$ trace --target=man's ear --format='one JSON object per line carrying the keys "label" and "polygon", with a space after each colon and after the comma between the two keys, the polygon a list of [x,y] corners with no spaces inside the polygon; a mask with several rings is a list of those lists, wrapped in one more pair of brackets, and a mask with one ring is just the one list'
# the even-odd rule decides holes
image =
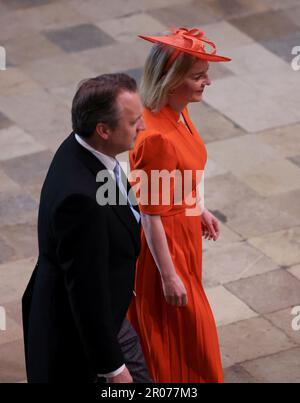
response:
{"label": "man's ear", "polygon": [[110,130],[108,126],[106,124],[102,123],[97,123],[95,130],[98,136],[102,138],[103,140],[107,140],[108,139],[110,134]]}

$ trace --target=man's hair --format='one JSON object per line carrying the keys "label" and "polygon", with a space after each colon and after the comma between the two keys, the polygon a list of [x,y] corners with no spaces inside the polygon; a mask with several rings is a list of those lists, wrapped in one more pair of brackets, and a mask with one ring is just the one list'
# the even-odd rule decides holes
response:
{"label": "man's hair", "polygon": [[120,73],[118,74],[106,74],[85,80],[81,82],[72,102],[72,123],[73,131],[84,138],[88,138],[92,136],[95,131],[97,123],[105,123],[109,128],[113,129],[117,127],[120,116],[120,111],[117,102],[117,97],[122,91],[137,92],[137,85],[135,80],[126,74]]}

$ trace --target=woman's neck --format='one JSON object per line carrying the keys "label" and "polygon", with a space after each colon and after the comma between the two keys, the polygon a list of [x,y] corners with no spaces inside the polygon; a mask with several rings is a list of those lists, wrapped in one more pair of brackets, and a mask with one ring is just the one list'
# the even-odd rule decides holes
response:
{"label": "woman's neck", "polygon": [[178,100],[174,99],[170,98],[172,99],[169,99],[168,105],[176,112],[180,115],[186,106],[187,106],[185,102]]}

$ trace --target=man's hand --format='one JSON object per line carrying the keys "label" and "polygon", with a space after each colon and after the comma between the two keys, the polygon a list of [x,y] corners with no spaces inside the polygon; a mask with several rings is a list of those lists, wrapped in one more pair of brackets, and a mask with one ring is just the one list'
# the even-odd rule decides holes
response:
{"label": "man's hand", "polygon": [[118,375],[111,378],[107,378],[107,382],[110,383],[133,383],[133,380],[131,375],[126,366],[125,366],[124,370]]}

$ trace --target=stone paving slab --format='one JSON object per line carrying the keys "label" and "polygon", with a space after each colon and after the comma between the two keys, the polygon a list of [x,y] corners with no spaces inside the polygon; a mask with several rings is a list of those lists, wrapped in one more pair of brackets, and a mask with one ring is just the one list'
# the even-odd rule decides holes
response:
{"label": "stone paving slab", "polygon": [[[221,141],[212,142],[207,145],[209,155],[224,168],[239,177],[243,175],[250,174],[254,171],[255,172],[256,167],[263,163],[266,163],[270,161],[281,159],[281,155],[279,151],[275,150],[271,145],[262,143],[258,137],[254,137],[250,134],[247,135],[235,137]],[[239,156],[238,160],[236,157],[237,153]]]}
{"label": "stone paving slab", "polygon": [[[273,74],[266,76],[265,72],[261,73],[253,73],[246,76],[241,76],[227,77],[221,80],[217,80],[206,92],[206,102],[213,106],[230,119],[234,121],[245,130],[251,133],[296,123],[300,120],[299,110],[295,103],[298,93],[294,90],[300,85],[300,76],[295,74],[290,65],[286,64],[285,71],[281,70],[274,70]],[[233,87],[236,91],[231,91]],[[285,94],[282,96],[283,90]]]}
{"label": "stone paving slab", "polygon": [[289,339],[283,332],[275,327],[267,320],[260,317],[241,321],[225,326],[219,327],[218,331],[219,333],[221,348],[222,352],[228,355],[231,360],[236,364],[251,360],[267,355],[274,354],[278,352],[290,349],[297,346],[294,342]]}
{"label": "stone paving slab", "polygon": [[18,189],[18,185],[12,180],[1,170],[0,171],[0,192],[8,192],[13,191]]}
{"label": "stone paving slab", "polygon": [[240,299],[235,296],[222,286],[210,288],[206,288],[206,294],[211,306],[216,322],[217,326],[226,325],[242,320],[258,316],[256,312],[251,309]]}
{"label": "stone paving slab", "polygon": [[[292,308],[288,308],[283,310],[264,315],[270,322],[278,328],[282,330],[289,338],[295,342],[295,343],[300,344],[300,330],[297,330],[293,329],[293,325],[292,321],[295,319],[296,315],[292,313]],[[296,312],[300,313],[300,307],[298,311]]]}
{"label": "stone paving slab", "polygon": [[19,382],[24,380],[26,376],[25,368],[24,349],[23,340],[19,339],[19,340],[3,344],[0,344],[1,365],[0,370],[1,383],[14,383]]}
{"label": "stone paving slab", "polygon": [[62,54],[62,52],[59,47],[47,40],[42,34],[38,33],[28,34],[21,37],[12,38],[5,43],[7,54],[8,59],[12,64],[17,65],[39,59],[41,57],[45,57],[58,56]]}
{"label": "stone paving slab", "polygon": [[[93,49],[79,52],[78,56],[83,63],[91,68],[99,74],[103,74],[106,72],[113,73],[143,66],[144,62],[149,50],[149,47],[141,41],[131,41],[131,46],[127,47],[125,52],[123,55],[124,49],[124,44],[120,43],[102,47],[101,52],[101,57],[99,57],[99,49]],[[120,54],[122,54],[122,59],[120,59]]]}
{"label": "stone paving slab", "polygon": [[96,48],[107,45],[114,44],[114,39],[96,26],[92,24],[80,24],[80,25],[64,28],[56,30],[52,30],[44,31],[45,37],[54,44],[65,52],[69,53],[82,51],[84,50]]}
{"label": "stone paving slab", "polygon": [[294,0],[294,7],[290,7],[286,9],[284,9],[284,15],[286,15],[289,19],[293,21],[293,23],[299,26],[300,29],[300,6],[298,1]]}
{"label": "stone paving slab", "polygon": [[299,31],[295,32],[276,40],[273,40],[263,41],[262,44],[264,47],[275,54],[283,60],[287,62],[291,62],[291,50],[299,43],[300,35],[300,28]]}
{"label": "stone paving slab", "polygon": [[[257,237],[263,234],[271,233],[274,231],[288,230],[291,225],[299,225],[299,217],[295,217],[291,215],[286,211],[273,202],[272,198],[252,197],[254,198],[245,200],[242,204],[237,201],[232,204],[224,207],[223,212],[228,219],[228,226],[233,230],[237,232],[246,238]],[[261,217],[265,217],[262,221]]]}
{"label": "stone paving slab", "polygon": [[296,280],[292,275],[285,270],[281,269],[239,280],[225,285],[226,289],[234,294],[256,312],[261,314],[274,312],[284,308],[300,305],[300,281]]}
{"label": "stone paving slab", "polygon": [[[233,243],[233,244],[243,240],[243,239],[240,235],[228,228],[228,227],[225,223],[221,222],[220,223],[220,236],[218,240],[218,242],[213,242],[204,238],[202,238],[202,244],[204,252],[204,258],[209,259],[209,255],[207,251],[214,250],[221,248],[225,246],[229,246],[229,244]],[[213,214],[217,215],[216,214],[217,210],[213,210]]]}
{"label": "stone paving slab", "polygon": [[24,223],[36,218],[38,205],[30,196],[22,192],[11,192],[9,193],[0,193],[0,228],[6,225],[11,225],[19,223]]}
{"label": "stone paving slab", "polygon": [[299,359],[300,361],[300,348],[290,350],[277,353],[268,357],[259,358],[259,359],[242,364],[242,367],[247,370],[250,374],[258,379],[262,382],[267,383],[300,383]]}
{"label": "stone paving slab", "polygon": [[300,184],[300,169],[293,163],[285,159],[281,159],[279,160],[268,161],[258,164],[246,173],[242,175],[243,182],[256,191],[259,195],[267,197],[289,192],[298,189]]}
{"label": "stone paving slab", "polygon": [[18,126],[10,126],[9,128],[0,130],[0,161],[2,161],[15,157],[22,155],[27,155],[36,152],[41,151],[45,148],[33,139],[33,138]]}
{"label": "stone paving slab", "polygon": [[53,157],[53,153],[49,152],[49,149],[44,151],[28,155],[24,155],[16,158],[11,158],[0,163],[0,166],[4,173],[16,183],[22,186],[39,184],[41,188],[46,175]]}
{"label": "stone paving slab", "polygon": [[0,112],[0,129],[3,129],[8,127],[12,125],[12,123],[9,118],[7,118],[4,114]]}
{"label": "stone paving slab", "polygon": [[108,20],[98,23],[97,26],[102,30],[112,37],[117,41],[125,44],[134,41],[141,31],[145,34],[150,34],[155,35],[165,31],[168,27],[159,22],[155,19],[149,15],[145,13],[138,13],[140,14],[126,16],[118,19]]}
{"label": "stone paving slab", "polygon": [[292,21],[281,9],[276,11],[270,11],[254,14],[248,16],[230,19],[230,23],[257,41],[261,41],[270,39],[283,37],[298,30],[299,26]]}
{"label": "stone paving slab", "polygon": [[[75,86],[82,80],[93,75],[97,75],[97,72],[86,66],[78,59],[78,57],[72,54],[66,54],[56,57],[52,57],[33,61],[24,65],[23,70],[36,81],[41,85],[48,90],[52,88],[66,86],[73,84]],[[74,96],[74,89],[72,89],[73,94]]]}
{"label": "stone paving slab", "polygon": [[261,132],[253,135],[259,139],[259,141],[269,145],[274,149],[279,152],[282,157],[290,157],[295,156],[300,154],[300,141],[299,143],[300,124],[291,125],[278,128]]}
{"label": "stone paving slab", "polygon": [[[0,77],[1,95],[2,96],[18,95],[21,93],[27,93],[36,90],[38,91],[42,89],[37,82],[32,79],[24,72],[20,68],[16,67],[11,67],[5,71],[5,75],[1,73]],[[2,116],[5,111],[1,107]],[[8,119],[9,117],[7,114],[6,116]],[[14,121],[14,119],[11,120]]]}
{"label": "stone paving slab", "polygon": [[7,244],[7,242],[2,238],[0,238],[0,264],[7,261],[13,257],[15,253],[14,248]]}
{"label": "stone paving slab", "polygon": [[257,383],[257,380],[251,375],[242,367],[239,365],[235,365],[233,366],[225,369],[224,374],[224,379],[225,383]]}
{"label": "stone paving slab", "polygon": [[300,262],[300,227],[294,227],[284,231],[280,231],[267,234],[261,237],[253,238],[249,239],[249,243],[262,251],[268,256],[272,258],[276,263],[283,265],[293,265]]}
{"label": "stone paving slab", "polygon": [[38,252],[37,240],[36,238],[37,226],[37,222],[30,222],[22,224],[10,225],[1,227],[1,236],[5,241],[14,251],[14,259],[18,259],[29,258],[33,256],[37,256]]}
{"label": "stone paving slab", "polygon": [[263,46],[254,42],[247,45],[237,47],[233,49],[230,49],[230,57],[236,61],[232,64],[228,63],[228,69],[237,75],[241,76],[245,76],[249,74],[272,69],[279,68],[284,68],[286,65],[284,61],[279,57],[267,49]]}
{"label": "stone paving slab", "polygon": [[210,287],[250,277],[278,269],[280,267],[273,260],[267,257],[259,250],[253,247],[246,242],[238,242],[234,243],[229,243],[221,247],[215,248],[212,247],[209,251],[205,251],[203,258],[203,266],[210,269],[204,271],[203,278],[205,285]]}
{"label": "stone paving slab", "polygon": [[4,307],[7,302],[17,301],[16,300],[20,301],[31,275],[36,263],[36,257],[31,257],[31,258],[14,261],[0,265],[0,293],[1,297],[0,300],[0,305]]}
{"label": "stone paving slab", "polygon": [[191,117],[204,141],[208,145],[213,142],[220,140],[224,140],[228,138],[239,137],[246,133],[245,131],[225,116],[205,103],[205,102],[198,104],[199,103],[190,104],[188,108]]}
{"label": "stone paving slab", "polygon": [[287,270],[297,278],[300,280],[300,264],[293,266],[292,267]]}

